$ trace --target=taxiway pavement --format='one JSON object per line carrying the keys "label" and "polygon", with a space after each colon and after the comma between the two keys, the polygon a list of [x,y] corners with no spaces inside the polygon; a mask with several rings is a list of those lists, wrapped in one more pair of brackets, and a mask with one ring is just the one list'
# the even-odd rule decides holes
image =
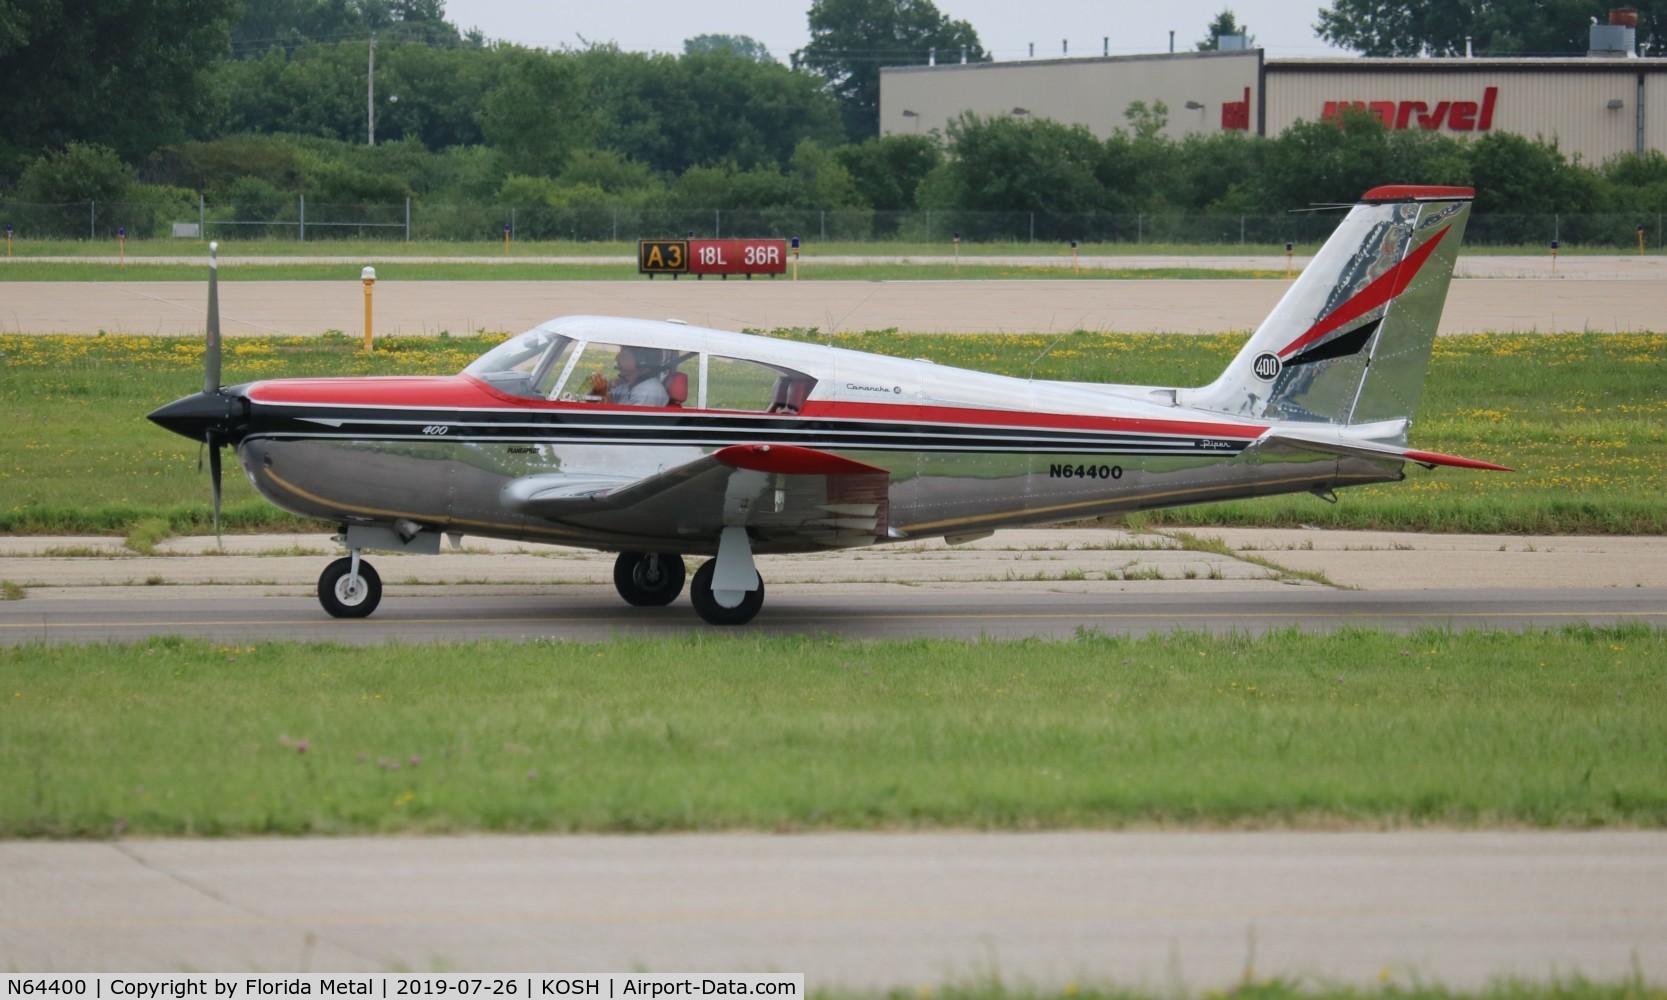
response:
{"label": "taxiway pavement", "polygon": [[1312,987],[1481,989],[1498,977],[1662,981],[1667,975],[1667,832],[1147,832],[816,834],[203,840],[0,843],[0,953],[12,971],[378,971],[442,969],[455,972],[804,972],[807,988],[923,989],[992,980],[1045,995],[1109,983],[1179,997],[1280,975]]}
{"label": "taxiway pavement", "polygon": [[[1667,624],[1667,539],[1650,537],[1512,537],[1276,529],[1214,529],[1197,534],[1220,545],[1189,543],[1176,534],[1103,528],[1017,529],[956,547],[936,539],[864,550],[759,558],[768,593],[763,613],[749,628],[775,634],[827,633],[851,637],[1069,637],[1084,629],[1135,635],[1176,630],[1258,633],[1277,628],[1521,628],[1628,621]],[[0,578],[23,586],[24,599],[0,602],[0,644],[124,640],[176,633],[225,641],[317,640],[352,643],[447,641],[478,638],[606,641],[619,635],[667,635],[705,629],[682,598],[665,608],[629,608],[611,588],[612,554],[469,538],[463,550],[434,556],[372,555],[386,588],[381,608],[369,619],[343,621],[326,617],[313,598],[318,573],[340,553],[322,534],[173,539],[142,557],[110,538],[0,537]]]}
{"label": "taxiway pavement", "polygon": [[[560,315],[595,315],[677,320],[729,331],[811,328],[828,333],[888,329],[927,333],[1064,333],[1075,331],[1206,333],[1245,331],[1257,326],[1292,284],[1285,278],[1242,279],[1062,281],[1026,280],[904,281],[378,281],[375,292],[374,332],[379,336],[519,332]],[[1618,277],[1594,268],[1590,273],[1557,277],[1467,278],[1454,280],[1438,332],[1444,335],[1485,332],[1634,332],[1663,327],[1663,272],[1658,269]],[[132,281],[95,283],[0,281],[0,333],[110,333],[201,336],[206,305],[202,283]],[[332,329],[362,337],[365,299],[355,271],[348,269],[341,281],[224,281],[220,288],[222,326],[227,335],[315,335]]]}

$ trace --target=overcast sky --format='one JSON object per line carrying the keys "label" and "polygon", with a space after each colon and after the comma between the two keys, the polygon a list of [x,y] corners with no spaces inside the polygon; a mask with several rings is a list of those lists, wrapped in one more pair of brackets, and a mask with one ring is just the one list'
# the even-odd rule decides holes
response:
{"label": "overcast sky", "polygon": [[[1102,0],[1043,0],[1034,4],[1007,0],[935,0],[939,10],[951,18],[970,21],[985,48],[999,61],[1024,60],[1033,41],[1037,58],[1060,56],[1062,39],[1069,39],[1069,55],[1100,55],[1108,35],[1112,55],[1166,52],[1173,29],[1176,51],[1191,50],[1219,11],[1230,8],[1260,46],[1273,56],[1321,56],[1342,54],[1316,37],[1313,29],[1320,3],[1273,0],[1149,0],[1140,4]],[[615,42],[624,50],[679,53],[686,38],[708,33],[748,35],[763,43],[780,62],[808,42],[807,17],[810,0],[726,0],[716,3],[693,0],[619,0],[585,3],[540,0],[445,0],[447,18],[462,29],[479,28],[487,37],[543,48],[578,47],[587,42]]]}

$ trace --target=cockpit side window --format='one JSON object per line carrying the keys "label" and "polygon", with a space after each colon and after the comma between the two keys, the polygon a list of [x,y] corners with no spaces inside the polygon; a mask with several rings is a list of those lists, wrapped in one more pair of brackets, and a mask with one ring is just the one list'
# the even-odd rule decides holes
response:
{"label": "cockpit side window", "polygon": [[798,371],[752,360],[714,355],[708,358],[705,406],[709,408],[781,413],[796,413],[815,384],[815,379]]}
{"label": "cockpit side window", "polygon": [[529,398],[546,398],[563,370],[575,342],[570,337],[534,330],[505,342],[474,361],[463,372],[477,377],[503,392]]}
{"label": "cockpit side window", "polygon": [[557,382],[560,400],[582,402],[610,402],[615,404],[659,407],[682,405],[687,395],[687,375],[678,367],[696,356],[692,353],[628,344],[592,341],[586,343],[582,352],[569,367],[570,374]]}

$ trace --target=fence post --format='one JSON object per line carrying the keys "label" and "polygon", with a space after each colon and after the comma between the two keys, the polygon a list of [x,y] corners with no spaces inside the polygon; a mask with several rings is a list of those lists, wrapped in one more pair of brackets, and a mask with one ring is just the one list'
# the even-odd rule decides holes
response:
{"label": "fence post", "polygon": [[1033,211],[1029,213],[1029,240],[1032,244],[1035,242],[1035,214]]}
{"label": "fence post", "polygon": [[405,200],[405,241],[410,243],[411,235],[411,200],[408,196]]}
{"label": "fence post", "polygon": [[305,242],[305,198],[303,193],[299,198],[298,242]]}
{"label": "fence post", "polygon": [[926,223],[925,232],[926,242],[931,243],[931,210],[926,210]]}
{"label": "fence post", "polygon": [[1143,243],[1143,213],[1137,213],[1137,243]]}
{"label": "fence post", "polygon": [[826,209],[820,210],[820,238],[823,243],[827,242],[826,229]]}
{"label": "fence post", "polygon": [[1245,218],[1242,214],[1240,218],[1239,235],[1239,243],[1242,245],[1245,241]]}
{"label": "fence post", "polygon": [[618,209],[615,205],[611,210],[612,221],[611,228],[611,242],[618,242]]}
{"label": "fence post", "polygon": [[721,238],[721,210],[714,209],[714,238]]}
{"label": "fence post", "polygon": [[200,191],[199,196],[199,237],[206,240],[206,213],[205,200],[203,195]]}
{"label": "fence post", "polygon": [[90,205],[89,240],[96,240],[96,200],[91,200]]}

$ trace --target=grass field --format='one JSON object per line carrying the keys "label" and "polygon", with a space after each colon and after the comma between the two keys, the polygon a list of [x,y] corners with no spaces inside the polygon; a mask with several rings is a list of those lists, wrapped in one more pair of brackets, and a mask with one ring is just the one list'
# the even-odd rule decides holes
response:
{"label": "grass field", "polygon": [[[1417,447],[1495,461],[1518,469],[1514,474],[1408,468],[1408,482],[1346,490],[1336,506],[1307,495],[1203,506],[1141,515],[1147,525],[1251,524],[1523,533],[1587,532],[1660,534],[1667,531],[1667,335],[1474,335],[1437,340],[1425,400],[1411,438]],[[203,345],[195,341],[137,336],[71,337],[0,335],[0,414],[15,430],[0,438],[0,531],[12,533],[125,533],[145,518],[164,518],[178,532],[203,532],[210,522],[206,478],[197,471],[197,447],[143,419],[154,407],[200,388]],[[834,336],[834,344],[1001,373],[1049,379],[1192,385],[1211,380],[1242,343],[1242,337],[1090,334],[929,336],[880,332]],[[240,338],[227,342],[227,382],[293,375],[455,373],[498,338],[388,338],[368,357],[345,335],[314,338]],[[306,526],[255,497],[242,476],[226,476],[227,524],[238,530],[291,529]],[[815,330],[776,334],[824,342]]]}
{"label": "grass field", "polygon": [[291,644],[231,647],[168,638],[132,645],[0,649],[0,837],[454,831],[957,828],[1022,829],[1146,826],[1393,826],[1662,827],[1667,821],[1661,750],[1667,726],[1667,677],[1661,670],[1665,633],[1638,626],[1528,633],[1393,635],[1377,631],[1216,638],[1187,634],[1133,640],[1086,634],[1071,642],[883,642],[697,635],[675,640],[354,648]]}

